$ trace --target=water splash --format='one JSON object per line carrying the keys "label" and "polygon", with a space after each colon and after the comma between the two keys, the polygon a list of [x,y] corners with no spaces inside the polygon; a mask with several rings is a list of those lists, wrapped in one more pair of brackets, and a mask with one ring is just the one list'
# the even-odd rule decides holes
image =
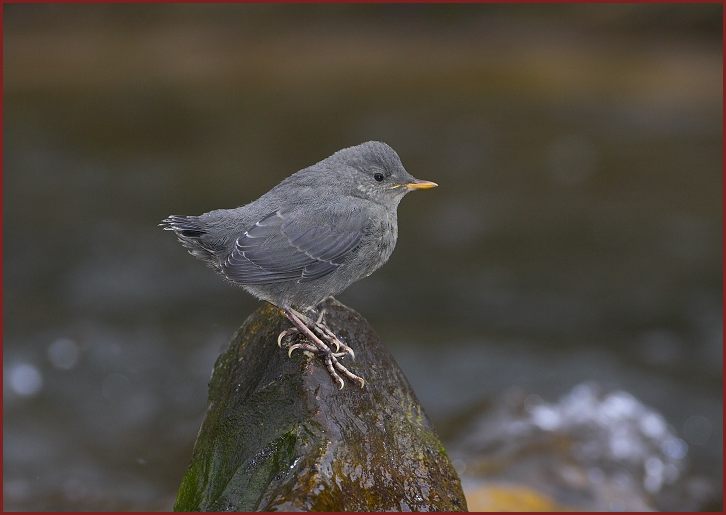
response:
{"label": "water splash", "polygon": [[583,382],[555,402],[547,402],[536,396],[518,393],[509,395],[492,409],[485,412],[467,430],[460,446],[452,453],[466,483],[473,488],[485,481],[505,481],[527,485],[551,495],[555,501],[564,505],[591,509],[622,510],[655,509],[657,496],[679,481],[687,465],[688,446],[668,424],[662,415],[645,405],[628,392],[617,390],[606,392],[596,385]]}

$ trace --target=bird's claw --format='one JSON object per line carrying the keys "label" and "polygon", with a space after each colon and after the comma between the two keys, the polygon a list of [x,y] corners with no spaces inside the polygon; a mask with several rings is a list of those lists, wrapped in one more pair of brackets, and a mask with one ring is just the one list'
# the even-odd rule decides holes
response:
{"label": "bird's claw", "polygon": [[351,359],[355,360],[355,354],[352,348],[344,344],[343,346],[344,348],[344,352],[346,352],[349,356],[350,354]]}
{"label": "bird's claw", "polygon": [[343,380],[336,371],[333,363],[338,364],[337,360],[333,362],[331,355],[327,355],[325,359],[325,364],[328,371],[331,376],[338,384],[341,391],[344,388],[345,384]]}
{"label": "bird's claw", "polygon": [[338,372],[342,373],[345,377],[358,383],[362,389],[365,385],[365,380],[359,376],[355,375],[339,362],[338,359],[346,356],[347,354],[343,352],[339,353],[335,353],[331,351],[322,351],[315,346],[304,343],[298,343],[288,347],[288,357],[292,358],[292,354],[295,350],[300,349],[314,353],[320,354],[321,352],[325,354],[324,362],[327,369],[332,378],[338,383],[339,389],[343,389],[345,383]]}
{"label": "bird's claw", "polygon": [[299,332],[297,328],[293,327],[292,327],[281,332],[278,336],[277,340],[277,344],[279,348],[282,348],[282,342],[284,338],[288,336]]}
{"label": "bird's claw", "polygon": [[312,345],[307,344],[303,343],[300,343],[292,345],[288,348],[288,357],[290,358],[292,357],[292,353],[294,350],[301,349],[312,352],[318,352],[319,350],[318,348]]}
{"label": "bird's claw", "polygon": [[363,378],[354,374],[336,360],[332,362],[336,370],[340,372],[344,375],[349,379],[358,383],[360,388],[364,388],[366,383]]}

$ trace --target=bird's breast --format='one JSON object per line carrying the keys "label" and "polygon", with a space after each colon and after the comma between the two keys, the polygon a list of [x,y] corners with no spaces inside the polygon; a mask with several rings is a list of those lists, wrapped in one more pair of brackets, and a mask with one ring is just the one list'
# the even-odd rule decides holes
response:
{"label": "bird's breast", "polygon": [[397,232],[398,232],[396,219],[385,220],[383,235],[379,243],[382,255],[385,255],[385,263],[391,255],[395,247],[397,239]]}
{"label": "bird's breast", "polygon": [[360,273],[359,277],[366,277],[370,275],[388,261],[394,250],[397,239],[397,225],[396,216],[387,216],[372,217],[367,236],[362,243],[361,247],[358,254],[357,264],[360,268]]}

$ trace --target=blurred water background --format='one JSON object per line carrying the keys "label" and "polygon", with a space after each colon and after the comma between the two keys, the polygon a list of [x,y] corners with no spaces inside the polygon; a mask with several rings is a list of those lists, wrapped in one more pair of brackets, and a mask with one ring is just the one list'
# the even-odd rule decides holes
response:
{"label": "blurred water background", "polygon": [[[608,424],[637,414],[650,421],[638,427],[661,443],[659,465],[691,483],[680,495],[655,499],[658,508],[720,509],[722,457],[722,129],[721,5],[416,5],[215,5],[7,5],[4,23],[4,498],[6,510],[169,510],[205,410],[207,383],[215,357],[257,302],[225,284],[155,226],[168,213],[192,214],[247,203],[292,172],[349,145],[376,138],[392,144],[413,176],[439,181],[439,189],[408,196],[399,209],[400,242],[389,264],[339,297],[366,316],[393,351],[465,474],[467,455],[512,445],[513,427],[578,428],[595,419],[626,439]],[[508,413],[513,394],[531,415]],[[593,382],[616,400],[598,399]],[[545,457],[542,445],[529,453]]]}

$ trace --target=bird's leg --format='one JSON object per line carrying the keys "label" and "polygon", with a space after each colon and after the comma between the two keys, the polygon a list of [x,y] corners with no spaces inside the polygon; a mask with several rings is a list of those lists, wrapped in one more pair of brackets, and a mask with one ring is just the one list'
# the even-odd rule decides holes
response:
{"label": "bird's leg", "polygon": [[313,328],[323,338],[327,340],[335,346],[337,353],[342,348],[344,352],[350,355],[352,359],[355,359],[355,354],[352,348],[350,347],[337,337],[329,327],[323,321],[326,311],[323,307],[315,321],[314,321],[301,313],[293,310],[298,317],[305,322],[308,326]]}
{"label": "bird's leg", "polygon": [[[301,313],[295,311],[295,314],[304,322],[309,326],[311,325],[314,327],[321,326],[323,318],[325,314],[325,309],[322,309],[319,314],[317,320],[312,324],[309,319]],[[278,347],[282,348],[282,341],[289,336],[300,333],[299,329],[294,326],[281,332],[278,336],[277,341]],[[339,352],[341,344],[346,347],[341,341],[337,339],[332,341],[336,346],[336,352]],[[305,310],[314,312],[314,308],[310,307]],[[286,313],[282,309],[283,314]],[[354,357],[354,354],[350,354]]]}
{"label": "bird's leg", "polygon": [[[293,324],[297,332],[300,332],[308,338],[312,344],[296,344],[302,347],[311,347],[311,349],[307,349],[305,350],[320,351],[324,353],[332,353],[331,349],[313,333],[303,320],[297,315],[299,314],[291,309],[285,309],[285,315]],[[292,348],[297,346],[293,345],[290,349],[288,353],[291,354]]]}
{"label": "bird's leg", "polygon": [[[332,342],[336,347],[336,353],[340,350],[341,346],[345,348],[343,349],[350,354],[353,359],[355,359],[355,355],[351,348],[346,345],[342,340],[338,339],[334,333],[327,327],[323,320],[326,313],[325,308],[321,308],[316,320],[313,322],[302,313],[296,312],[299,317],[307,324],[311,326],[325,337],[330,337]],[[315,307],[310,307],[304,311],[315,313]]]}
{"label": "bird's leg", "polygon": [[[323,355],[326,367],[331,376],[337,383],[341,389],[344,387],[344,382],[339,373],[351,380],[358,382],[362,389],[365,384],[365,380],[351,372],[338,361],[338,358],[345,356],[344,352],[338,353],[332,351],[330,347],[317,336],[309,326],[309,324],[314,326],[314,322],[298,312],[291,308],[285,308],[284,311],[286,316],[293,324],[298,331],[306,336],[311,343],[300,343],[290,346],[288,350],[289,356],[295,350],[299,348]],[[328,335],[320,335],[330,342],[331,340]]]}
{"label": "bird's leg", "polygon": [[322,323],[326,312],[325,308],[321,308],[320,312],[316,321],[316,325]]}

